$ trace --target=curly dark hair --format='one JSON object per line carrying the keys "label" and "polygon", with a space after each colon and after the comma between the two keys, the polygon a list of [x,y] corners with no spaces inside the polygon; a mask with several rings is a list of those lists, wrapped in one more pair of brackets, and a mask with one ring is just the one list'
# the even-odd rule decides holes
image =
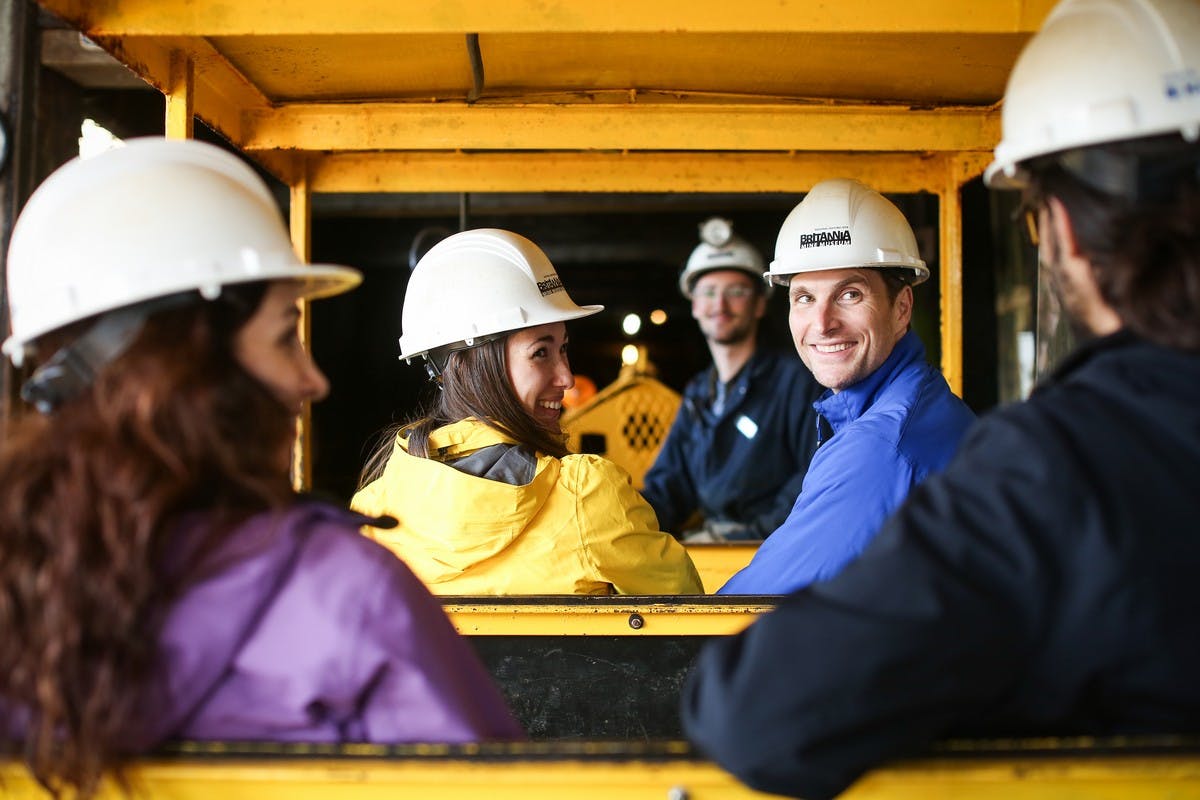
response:
{"label": "curly dark hair", "polygon": [[[1145,146],[1152,154],[1141,159],[1142,172],[1153,177],[1152,185],[1144,185],[1137,199],[1109,194],[1089,186],[1054,160],[1033,166],[1025,203],[1037,206],[1056,196],[1068,211],[1079,249],[1090,263],[1101,297],[1116,313],[1125,327],[1145,339],[1167,347],[1200,353],[1200,179],[1200,148],[1180,142],[1150,140]],[[1114,148],[1118,153],[1131,148]]]}
{"label": "curly dark hair", "polygon": [[[0,706],[9,716],[6,747],[23,756],[35,777],[56,796],[69,787],[85,798],[93,794],[106,770],[120,775],[125,760],[149,745],[141,721],[151,712],[156,683],[157,639],[168,604],[196,575],[164,576],[162,568],[178,515],[194,509],[214,512],[214,524],[201,550],[208,553],[245,515],[287,503],[293,492],[278,465],[278,452],[293,433],[289,411],[239,365],[232,349],[235,334],[260,305],[267,284],[226,287],[218,300],[152,314],[127,351],[101,370],[92,387],[47,416],[28,414],[18,421],[0,451]],[[61,345],[86,326],[78,324],[50,344]]]}

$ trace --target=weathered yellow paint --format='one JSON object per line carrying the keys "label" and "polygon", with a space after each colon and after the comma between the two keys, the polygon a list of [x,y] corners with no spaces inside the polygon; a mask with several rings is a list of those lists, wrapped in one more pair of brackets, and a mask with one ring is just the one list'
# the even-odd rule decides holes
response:
{"label": "weathered yellow paint", "polygon": [[236,143],[241,137],[241,114],[245,109],[267,107],[270,102],[204,40],[173,37],[150,39],[136,37],[122,40],[102,40],[98,42],[136,73],[165,94],[170,92],[172,59],[183,53],[191,62],[193,73],[193,116],[201,119]]}
{"label": "weathered yellow paint", "polygon": [[[204,800],[211,798],[269,800],[393,800],[398,797],[416,798],[514,800],[676,800],[732,800],[772,797],[746,788],[714,765],[689,756],[685,744],[663,747],[657,756],[621,755],[621,743],[596,743],[594,756],[585,742],[494,746],[454,748],[432,745],[404,748],[408,753],[392,754],[378,745],[344,746],[338,749],[349,757],[331,757],[332,746],[261,746],[261,756],[242,755],[249,747],[234,745],[228,748],[238,755],[221,757],[220,743],[199,744],[196,749],[218,757],[148,758],[130,771],[137,797]],[[1191,800],[1200,799],[1200,759],[1190,753],[1106,757],[1085,753],[1034,756],[1009,754],[960,758],[930,758],[894,763],[868,773],[841,796],[844,800],[931,800],[938,797],[962,800],[1062,800],[1072,798],[1095,800]],[[46,796],[19,764],[3,762],[0,771],[6,795],[17,800],[43,800]],[[108,782],[97,800],[115,800],[126,796]],[[296,757],[307,749],[313,756]]]}
{"label": "weathered yellow paint", "polygon": [[[994,105],[1002,95],[1008,68],[1027,39],[1027,34],[995,33],[970,35],[946,33],[824,33],[775,31],[767,33],[524,33],[484,34],[478,37],[486,71],[485,98],[491,102],[604,102],[607,95],[620,95],[607,101],[668,102],[681,97],[789,101],[819,98],[831,101],[890,103],[922,107]],[[217,37],[203,39],[274,102],[357,102],[386,99],[429,102],[463,100],[473,83],[464,59],[465,36],[448,33],[317,36]]]}
{"label": "weathered yellow paint", "polygon": [[939,277],[941,304],[941,337],[942,371],[952,391],[961,396],[963,391],[963,261],[961,187],[964,183],[982,174],[990,158],[987,154],[975,154],[971,157],[959,156],[946,158],[943,184],[939,191],[939,257],[942,267]]}
{"label": "weathered yellow paint", "polygon": [[165,138],[178,139],[189,139],[193,137],[194,69],[192,59],[185,52],[175,51],[170,57],[168,85],[165,91],[166,108],[165,117]]}
{"label": "weathered yellow paint", "polygon": [[482,598],[444,597],[442,601],[444,609],[459,632],[470,636],[626,636],[710,636],[736,633],[775,606],[773,600],[767,598],[723,599],[713,603],[714,598],[695,600],[677,597],[601,598],[556,598],[550,597],[506,598],[504,603]]}
{"label": "weathered yellow paint", "polygon": [[948,108],[920,111],[898,106],[844,106],[785,104],[747,104],[501,105],[454,103],[364,103],[339,105],[299,104],[245,112],[243,147],[249,151],[284,149],[347,151],[365,150],[480,149],[503,150],[635,150],[724,151],[817,150],[851,152],[864,151],[991,151],[999,137],[999,115],[995,109]]}
{"label": "weathered yellow paint", "polygon": [[881,3],[876,0],[842,0],[836,3],[780,2],[776,0],[744,0],[735,4],[722,0],[610,0],[601,4],[590,0],[447,0],[399,4],[383,0],[363,0],[331,4],[323,0],[263,0],[233,4],[224,0],[128,0],[100,3],[90,0],[42,0],[65,19],[85,20],[99,32],[115,35],[154,35],[237,36],[283,34],[367,34],[383,32],[555,32],[587,30],[609,32],[741,31],[809,30],[824,33],[875,31],[963,33],[1036,30],[1055,0],[974,0],[965,8],[960,0],[926,0],[916,3]]}
{"label": "weathered yellow paint", "polygon": [[[308,263],[311,259],[311,194],[306,171],[302,167],[297,170],[298,177],[290,188],[290,233],[294,250],[301,261]],[[297,431],[292,460],[292,478],[293,486],[297,492],[307,491],[312,485],[312,424],[311,403],[305,400],[296,423]],[[300,304],[299,333],[301,342],[306,351],[311,353],[311,321],[308,302],[302,300]]]}
{"label": "weathered yellow paint", "polygon": [[711,594],[724,585],[730,577],[748,564],[757,551],[759,543],[755,542],[739,543],[689,545],[686,548],[701,578],[706,591]]}
{"label": "weathered yellow paint", "polygon": [[819,181],[834,176],[855,178],[885,193],[939,192],[944,183],[945,167],[942,158],[923,153],[863,153],[799,152],[792,153],[666,152],[541,152],[519,153],[483,152],[365,152],[310,156],[311,191],[322,193],[355,192],[787,192],[804,193]]}

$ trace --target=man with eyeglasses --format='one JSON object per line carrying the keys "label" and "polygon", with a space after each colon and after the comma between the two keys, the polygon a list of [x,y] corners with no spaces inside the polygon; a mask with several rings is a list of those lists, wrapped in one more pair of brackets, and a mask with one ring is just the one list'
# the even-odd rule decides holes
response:
{"label": "man with eyeglasses", "polygon": [[742,634],[707,646],[684,692],[684,730],[707,754],[757,789],[817,800],[834,796],[877,763],[924,750],[935,739],[966,735],[1111,737],[1200,734],[1200,253],[1200,5],[1193,0],[1062,0],[1018,59],[1004,96],[1001,140],[984,178],[992,188],[1021,188],[1040,232],[1039,260],[1083,342],[1027,400],[996,411],[976,423],[948,469],[918,487],[863,554],[834,579],[793,595]]}
{"label": "man with eyeglasses", "polygon": [[758,550],[751,562],[717,591],[722,594],[785,594],[836,574],[865,549],[887,516],[903,502],[912,488],[947,465],[975,415],[951,391],[940,371],[927,362],[924,345],[910,328],[914,286],[927,280],[930,271],[920,257],[911,226],[894,203],[856,180],[832,179],[817,183],[783,223],[768,277],[788,291],[789,323],[797,353],[826,391],[814,405],[822,422],[818,448],[789,516]]}
{"label": "man with eyeglasses", "polygon": [[655,462],[645,476],[643,494],[658,515],[660,526],[691,544],[764,539],[786,517],[796,496],[816,443],[816,418],[811,404],[821,390],[803,364],[792,355],[761,348],[757,340],[760,321],[766,312],[768,287],[762,279],[764,267],[758,251],[733,232],[730,221],[714,217],[701,225],[701,243],[695,248],[679,278],[680,291],[692,301],[692,312],[708,345],[713,365],[696,376],[686,386],[681,407]]}

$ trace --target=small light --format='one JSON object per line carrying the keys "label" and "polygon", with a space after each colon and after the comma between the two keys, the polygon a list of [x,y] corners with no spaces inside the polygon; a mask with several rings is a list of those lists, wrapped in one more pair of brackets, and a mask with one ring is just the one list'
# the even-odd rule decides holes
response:
{"label": "small light", "polygon": [[668,316],[664,309],[655,309],[650,313],[649,318],[650,322],[655,325],[663,325],[667,321]]}
{"label": "small light", "polygon": [[78,141],[80,157],[85,159],[115,148],[124,146],[124,142],[89,117],[82,122],[80,132],[80,137]]}
{"label": "small light", "polygon": [[640,315],[634,313],[630,313],[625,316],[622,322],[622,328],[626,335],[634,336],[641,330],[642,322]]}
{"label": "small light", "polygon": [[638,363],[640,357],[639,348],[631,343],[623,347],[622,352],[622,363],[625,365],[633,365]]}
{"label": "small light", "polygon": [[700,225],[700,237],[702,241],[714,247],[720,248],[728,244],[732,237],[732,224],[729,220],[718,217],[712,217]]}

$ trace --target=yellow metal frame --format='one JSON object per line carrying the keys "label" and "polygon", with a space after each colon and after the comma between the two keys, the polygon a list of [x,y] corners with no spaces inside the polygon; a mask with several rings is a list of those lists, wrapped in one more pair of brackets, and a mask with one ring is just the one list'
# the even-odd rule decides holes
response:
{"label": "yellow metal frame", "polygon": [[[437,757],[441,748],[429,745],[430,757],[336,758],[315,756],[301,760],[272,757],[147,759],[130,771],[136,797],[202,800],[217,796],[225,800],[327,800],[392,800],[397,797],[489,800],[552,800],[598,798],[609,800],[732,800],[775,796],[752,791],[712,764],[680,756],[652,760],[636,758],[586,759],[537,754],[525,757]],[[1194,754],[1096,757],[1077,753],[1058,756],[993,755],[970,758],[931,758],[898,763],[873,770],[842,795],[843,800],[930,800],[935,797],[962,800],[1062,800],[1069,797],[1096,800],[1200,800],[1200,761]],[[47,796],[18,763],[0,763],[0,777],[7,797],[17,800],[42,800]],[[98,795],[100,800],[126,797],[109,782]]]}
{"label": "yellow metal frame", "polygon": [[[326,0],[113,0],[38,0],[85,33],[166,95],[166,135],[190,137],[193,116],[199,116],[292,188],[292,229],[298,252],[308,257],[311,194],[326,192],[802,192],[831,175],[857,178],[886,193],[931,192],[940,199],[941,367],[952,389],[962,391],[961,186],[982,173],[1000,133],[998,105],[963,83],[952,84],[954,98],[922,103],[848,94],[836,97],[776,96],[791,84],[765,81],[737,92],[722,90],[719,42],[783,42],[876,42],[931,84],[940,77],[904,45],[935,40],[947,55],[946,42],[962,40],[958,53],[980,42],[993,59],[977,65],[990,85],[1007,66],[1015,43],[1036,30],[1055,0],[931,0],[916,4],[886,4],[865,0],[821,4],[752,0],[745,2],[544,0],[438,0],[413,5],[361,0],[331,4]],[[355,70],[355,43],[387,37],[433,37],[443,48],[469,34],[481,34],[502,53],[523,52],[537,68],[561,64],[504,37],[564,37],[564,41],[605,42],[617,54],[658,40],[675,56],[699,58],[693,86],[617,88],[566,81],[556,93],[516,87],[469,103],[450,90],[440,96],[313,97],[278,71],[246,64],[247,53],[334,53],[329,70]],[[297,448],[296,485],[309,484],[308,412]],[[255,75],[287,96],[272,97],[248,75]],[[515,81],[530,76],[508,64]]]}
{"label": "yellow metal frame", "polygon": [[444,609],[458,631],[463,635],[474,636],[700,636],[727,635],[739,632],[760,615],[774,609],[774,598],[727,599],[678,597],[574,597],[546,596],[496,599],[483,598],[446,597],[442,599]]}

